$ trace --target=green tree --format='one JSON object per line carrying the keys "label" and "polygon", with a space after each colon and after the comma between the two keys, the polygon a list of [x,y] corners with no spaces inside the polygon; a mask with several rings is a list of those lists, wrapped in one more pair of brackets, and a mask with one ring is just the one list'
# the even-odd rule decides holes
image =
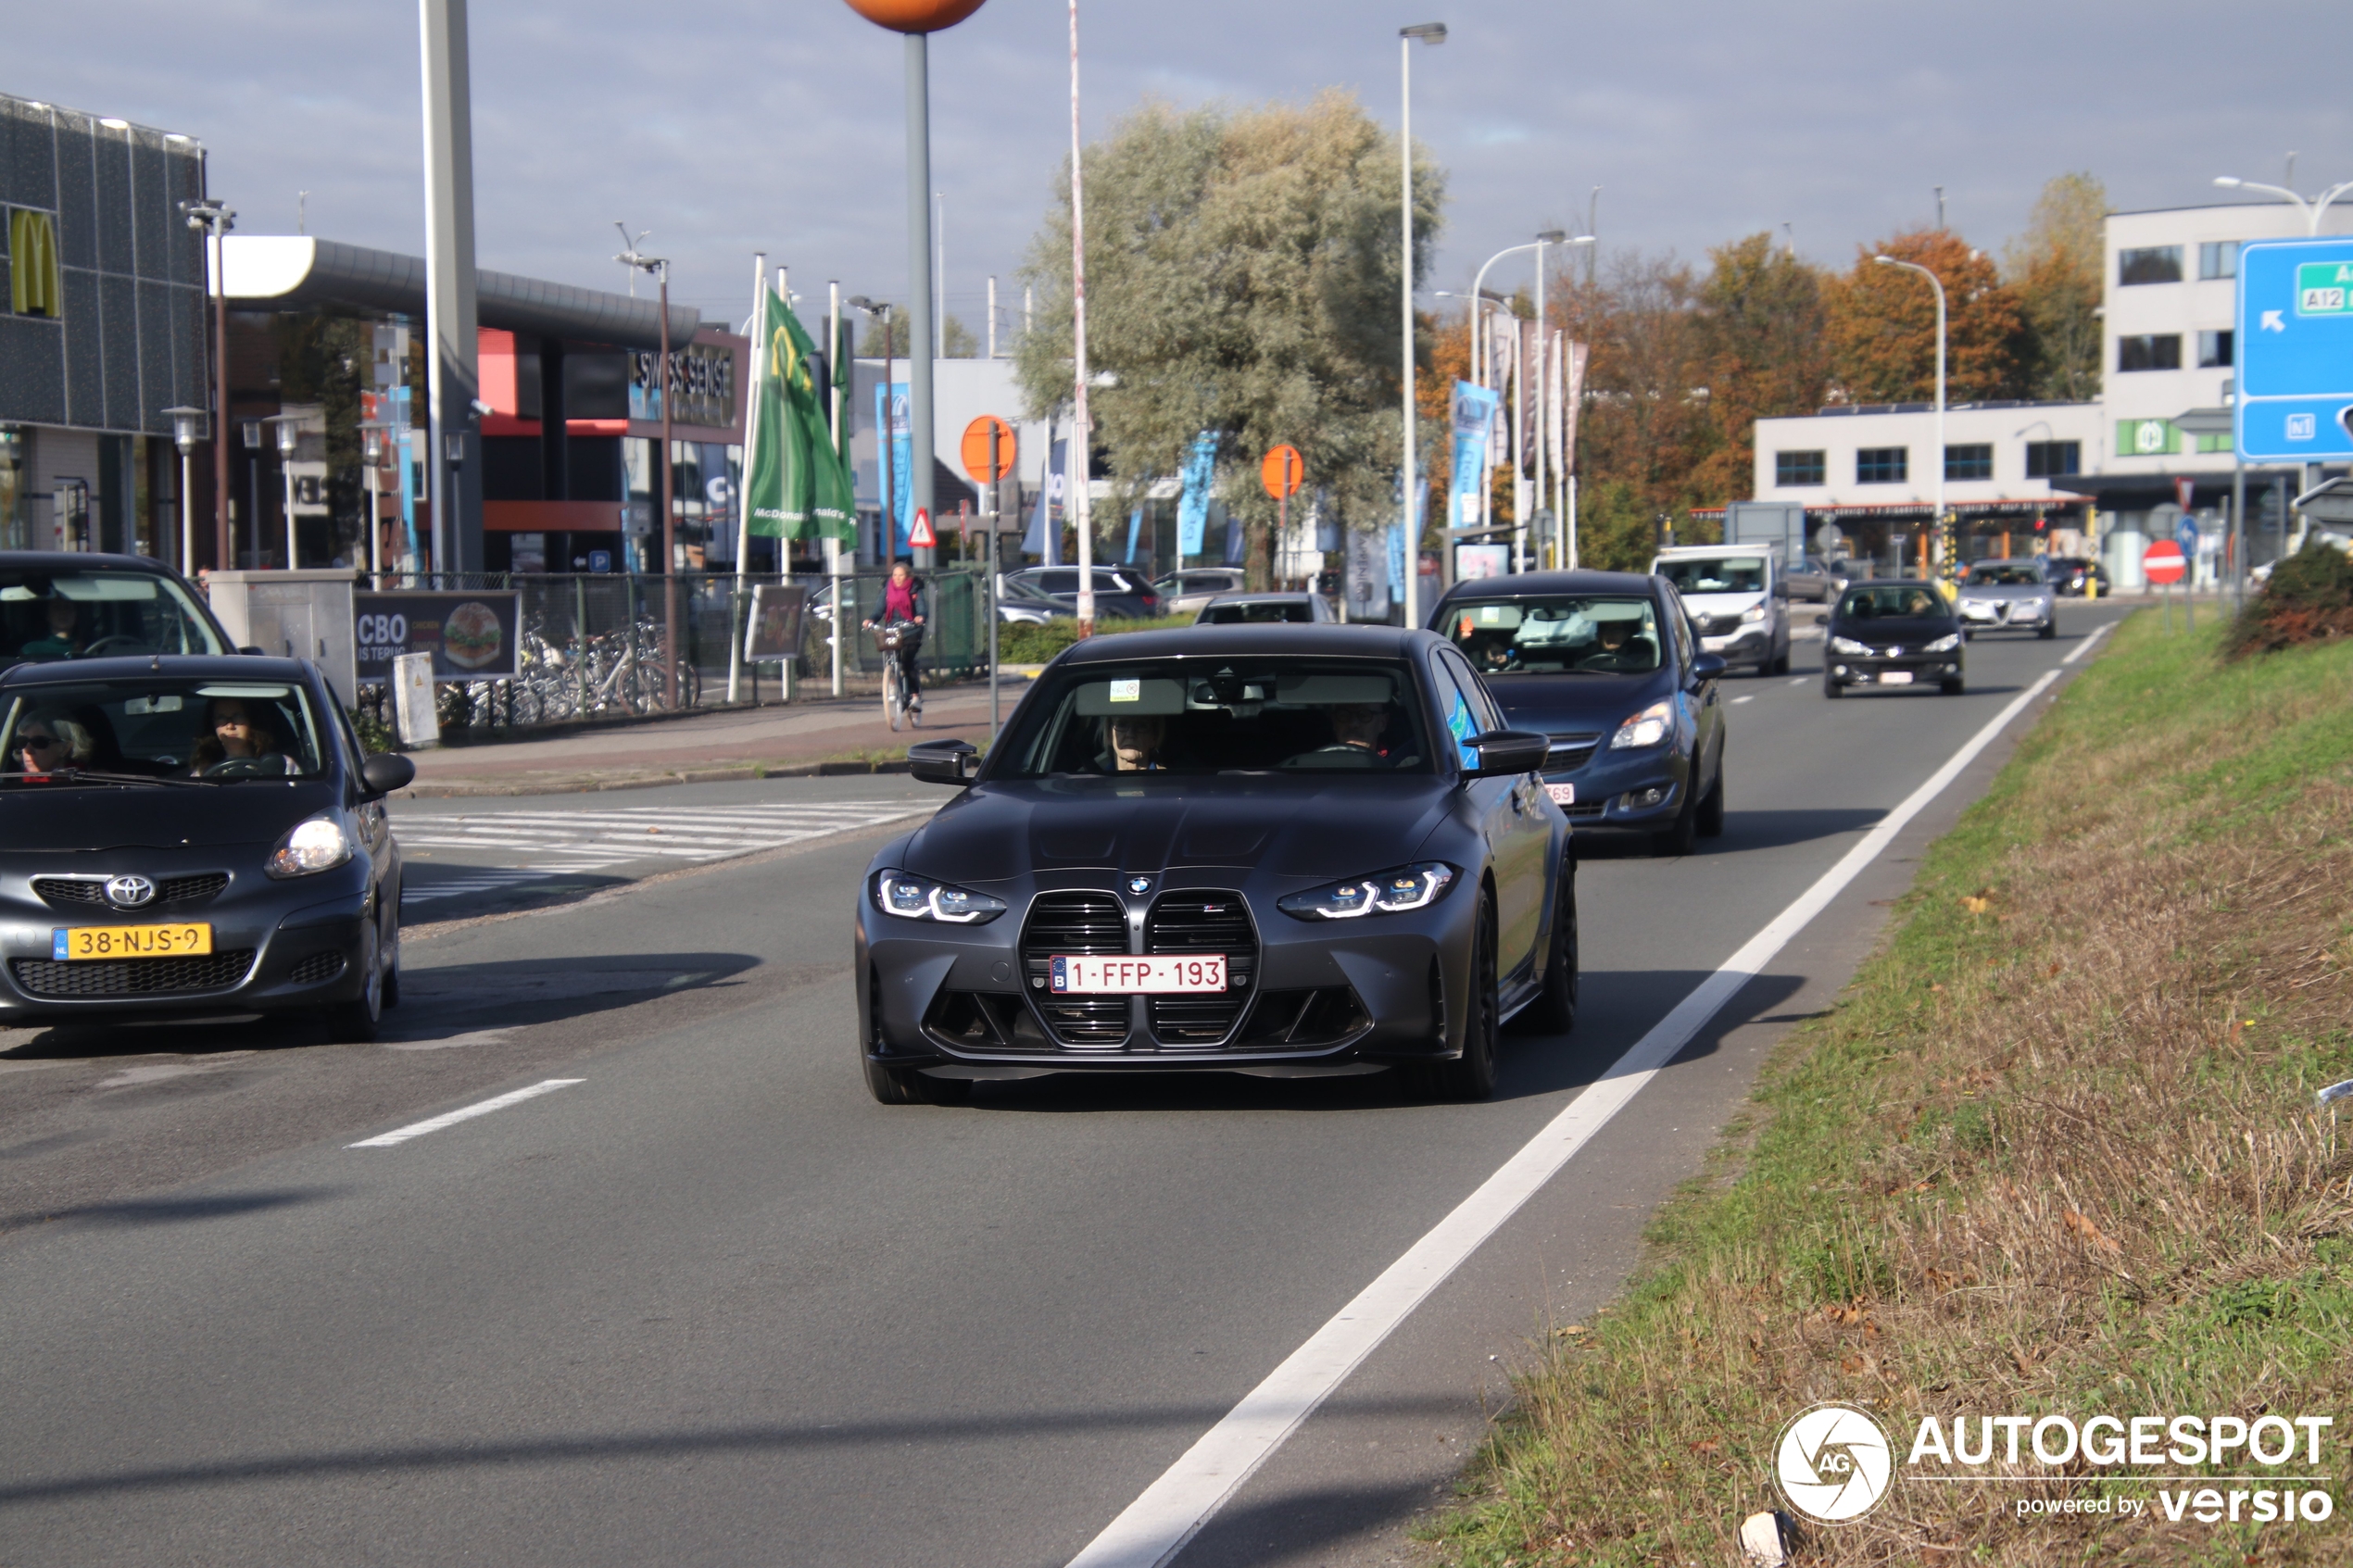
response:
{"label": "green tree", "polygon": [[[943,358],[966,358],[977,357],[979,349],[976,338],[952,313],[946,318]],[[912,322],[903,310],[895,309],[890,317],[887,339],[889,354],[905,359],[910,355]],[[878,323],[869,318],[857,350],[860,358],[881,358],[885,353],[885,334]]]}
{"label": "green tree", "polygon": [[2103,185],[2093,174],[2079,172],[2054,177],[2045,186],[2030,216],[2027,231],[2005,247],[2005,279],[2017,294],[2024,322],[2023,368],[2030,396],[2082,402],[2098,397],[2101,383],[2104,223],[2108,204]]}
{"label": "green tree", "polygon": [[[1396,144],[1349,94],[1329,90],[1308,103],[1182,111],[1147,103],[1086,151],[1088,334],[1093,444],[1126,493],[1175,472],[1202,431],[1220,435],[1219,496],[1251,526],[1252,578],[1265,581],[1274,506],[1257,482],[1260,457],[1282,441],[1302,450],[1309,489],[1322,491],[1342,520],[1368,523],[1392,517],[1399,453],[1399,201]],[[1068,167],[1023,270],[1038,294],[1036,327],[1019,341],[1016,369],[1034,416],[1067,404],[1072,389]],[[1416,158],[1416,279],[1438,231],[1444,176]]]}
{"label": "green tree", "polygon": [[1706,348],[1696,307],[1699,288],[1689,267],[1670,254],[1648,257],[1630,253],[1613,257],[1594,286],[1567,282],[1559,322],[1590,346],[1586,394],[1579,419],[1580,520],[1601,502],[1597,487],[1621,483],[1644,524],[1659,511],[1679,517],[1679,537],[1691,537],[1684,523],[1690,508],[1715,500],[1699,488],[1702,468],[1722,439],[1711,406]]}
{"label": "green tree", "polygon": [[1811,413],[1822,404],[1831,381],[1831,356],[1825,337],[1826,316],[1820,270],[1784,250],[1775,250],[1770,234],[1760,232],[1710,251],[1712,269],[1697,295],[1698,352],[1705,365],[1709,410],[1717,436],[1694,470],[1693,487],[1712,504],[1751,497],[1754,485],[1754,434],[1755,420]]}
{"label": "green tree", "polygon": [[1937,335],[1934,292],[1915,273],[1874,261],[1881,254],[1928,268],[1943,283],[1948,306],[1948,399],[1955,403],[2020,395],[2024,326],[2016,295],[2002,282],[1992,261],[1948,230],[1922,229],[1860,248],[1852,270],[1830,282],[1826,293],[1828,335],[1836,378],[1850,399],[1864,403],[1929,400],[1934,395]]}

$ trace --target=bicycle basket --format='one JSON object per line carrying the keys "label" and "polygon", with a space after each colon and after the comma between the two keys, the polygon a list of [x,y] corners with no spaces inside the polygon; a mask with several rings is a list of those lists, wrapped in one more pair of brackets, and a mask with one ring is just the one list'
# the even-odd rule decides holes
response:
{"label": "bicycle basket", "polygon": [[910,625],[891,625],[874,628],[873,634],[877,650],[881,652],[894,652],[913,643],[920,634],[920,629]]}

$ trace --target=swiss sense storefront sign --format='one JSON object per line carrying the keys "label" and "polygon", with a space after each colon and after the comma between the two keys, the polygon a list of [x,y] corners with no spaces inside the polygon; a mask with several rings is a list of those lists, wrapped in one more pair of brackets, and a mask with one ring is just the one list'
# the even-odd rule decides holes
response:
{"label": "swiss sense storefront sign", "polygon": [[409,654],[430,654],[436,682],[507,679],[515,675],[521,595],[516,591],[491,592],[360,592],[354,595],[357,668],[360,683],[389,680],[395,658]]}

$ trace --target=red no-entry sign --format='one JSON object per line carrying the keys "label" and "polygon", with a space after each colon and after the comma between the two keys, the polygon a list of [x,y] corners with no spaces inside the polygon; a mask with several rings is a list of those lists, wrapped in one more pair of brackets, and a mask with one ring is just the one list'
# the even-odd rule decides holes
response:
{"label": "red no-entry sign", "polygon": [[2158,539],[2145,548],[2142,563],[2146,581],[2160,585],[2170,585],[2182,580],[2185,573],[2186,564],[2182,549],[2176,542],[2169,539]]}

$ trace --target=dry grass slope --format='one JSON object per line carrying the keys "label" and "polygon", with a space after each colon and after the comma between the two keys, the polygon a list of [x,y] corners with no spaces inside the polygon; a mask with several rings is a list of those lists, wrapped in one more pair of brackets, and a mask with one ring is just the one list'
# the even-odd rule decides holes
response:
{"label": "dry grass slope", "polygon": [[[2212,635],[2166,638],[2144,613],[2061,698],[1988,794],[1928,859],[1883,947],[1831,1015],[1783,1047],[1750,1122],[1655,1227],[1652,1263],[1623,1302],[1593,1325],[1564,1326],[1433,1549],[1458,1563],[1735,1563],[1741,1517],[1774,1506],[1768,1450],[1782,1421],[1812,1401],[1838,1398],[1881,1410],[1902,1451],[1921,1416],[2191,1412],[2337,1416],[2322,1471],[2342,1478],[2353,1408],[2353,1131],[2313,1105],[2316,1086],[2353,1076],[2353,647],[2340,643],[2221,666]],[[2150,1493],[2077,1461],[2067,1478],[2032,1486],[1902,1485],[1863,1523],[1807,1535],[1800,1561],[1826,1563],[2342,1562],[2353,1549],[2343,1504],[2331,1524],[2267,1528],[2011,1517],[2015,1497]]]}

